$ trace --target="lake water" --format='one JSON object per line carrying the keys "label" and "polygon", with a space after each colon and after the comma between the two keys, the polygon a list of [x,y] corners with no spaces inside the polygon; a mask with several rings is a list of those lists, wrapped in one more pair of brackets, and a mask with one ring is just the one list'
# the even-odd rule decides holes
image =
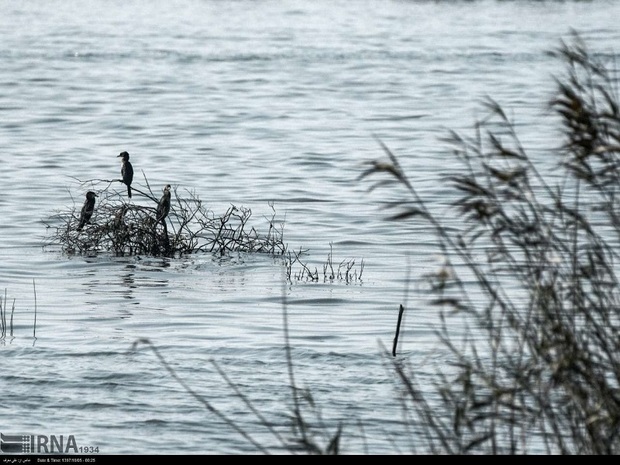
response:
{"label": "lake water", "polygon": [[[367,190],[373,182],[357,180],[367,161],[384,157],[375,135],[395,152],[418,191],[439,215],[451,200],[441,181],[456,166],[442,137],[451,129],[466,133],[484,112],[480,102],[489,95],[511,110],[524,144],[535,154],[558,144],[545,105],[554,90],[553,77],[563,66],[546,54],[576,29],[592,48],[605,53],[618,52],[620,1],[590,1],[215,1],[205,0],[98,2],[86,1],[15,2],[0,0],[0,172],[1,196],[0,286],[9,316],[14,301],[13,336],[7,335],[1,348],[0,431],[4,434],[74,436],[79,447],[96,447],[103,454],[193,454],[260,453],[254,445],[197,401],[170,375],[147,346],[131,353],[133,342],[147,337],[187,385],[271,452],[280,445],[215,369],[212,359],[265,417],[286,435],[292,405],[283,332],[283,301],[285,297],[296,383],[310,390],[329,432],[343,423],[342,453],[395,453],[414,452],[415,438],[409,434],[380,344],[391,347],[399,305],[410,287],[399,356],[411,361],[421,379],[430,381],[443,356],[433,335],[438,312],[415,293],[423,274],[441,265],[433,234],[419,222],[386,222],[385,203],[403,195],[398,189]],[[364,260],[362,280],[325,282],[286,281],[280,259],[256,253],[219,257],[204,253],[182,258],[71,256],[43,244],[49,235],[45,222],[56,212],[81,206],[85,191],[93,185],[77,181],[118,178],[120,151],[130,152],[137,187],[145,188],[145,176],[157,192],[166,184],[199,197],[217,214],[232,204],[253,209],[252,225],[264,230],[273,203],[290,249],[308,248],[307,261],[320,269],[333,245],[334,260]],[[33,338],[36,296],[36,333]]]}

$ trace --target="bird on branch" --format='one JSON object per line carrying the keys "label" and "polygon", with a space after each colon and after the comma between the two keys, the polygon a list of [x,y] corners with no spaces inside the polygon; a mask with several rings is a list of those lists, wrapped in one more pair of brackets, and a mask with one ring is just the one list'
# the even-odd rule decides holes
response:
{"label": "bird on branch", "polygon": [[92,191],[88,191],[86,194],[86,199],[82,207],[81,212],[80,220],[76,231],[81,231],[85,224],[89,222],[94,212],[95,204],[95,199],[98,195]]}
{"label": "bird on branch", "polygon": [[131,198],[132,196],[131,187],[130,187],[133,180],[134,172],[132,165],[129,161],[129,155],[127,151],[123,151],[116,157],[122,157],[122,162],[121,171],[122,179],[123,183],[127,186],[128,197]]}

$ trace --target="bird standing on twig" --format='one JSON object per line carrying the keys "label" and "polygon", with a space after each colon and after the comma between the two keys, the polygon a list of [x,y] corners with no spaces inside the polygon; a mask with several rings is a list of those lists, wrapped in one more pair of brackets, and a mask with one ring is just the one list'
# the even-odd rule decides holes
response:
{"label": "bird standing on twig", "polygon": [[163,192],[164,192],[159,202],[157,207],[156,218],[156,222],[164,221],[168,214],[170,210],[171,202],[171,187],[169,184],[164,187]]}
{"label": "bird standing on twig", "polygon": [[81,214],[80,221],[77,228],[77,231],[81,231],[85,224],[89,222],[94,212],[96,193],[92,191],[88,191],[86,194],[86,199],[81,210]]}
{"label": "bird standing on twig", "polygon": [[134,171],[132,165],[129,161],[129,155],[127,151],[123,151],[116,157],[122,157],[122,164],[121,171],[122,179],[123,183],[127,185],[128,198],[132,198],[131,188],[131,184],[133,180]]}

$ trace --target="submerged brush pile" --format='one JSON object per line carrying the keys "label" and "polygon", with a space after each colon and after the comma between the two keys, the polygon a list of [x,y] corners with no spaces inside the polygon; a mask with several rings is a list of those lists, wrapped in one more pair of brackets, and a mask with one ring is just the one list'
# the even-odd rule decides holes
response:
{"label": "submerged brush pile", "polygon": [[267,232],[261,233],[249,224],[252,214],[251,209],[232,205],[222,215],[217,215],[206,207],[196,195],[190,192],[181,197],[176,188],[172,190],[168,216],[160,220],[157,216],[158,199],[149,188],[148,194],[133,188],[134,198],[129,200],[107,189],[97,193],[97,201],[90,221],[79,231],[80,209],[76,206],[53,217],[55,230],[49,243],[60,245],[65,252],[80,254],[99,252],[111,252],[119,256],[144,255],[171,257],[194,252],[209,252],[223,255],[230,252],[252,252],[282,255],[287,251],[283,239],[283,223],[276,223],[276,212],[272,205],[273,216],[267,219]]}
{"label": "submerged brush pile", "polygon": [[[61,211],[44,221],[51,232],[45,245],[60,246],[65,254],[90,255],[100,253],[112,253],[118,256],[178,257],[186,254],[202,252],[223,256],[233,253],[261,253],[281,258],[286,274],[286,281],[319,282],[318,269],[312,272],[310,267],[301,257],[307,253],[304,249],[291,253],[283,239],[284,222],[277,219],[273,203],[268,203],[272,214],[263,218],[266,223],[261,231],[250,225],[252,210],[246,207],[232,205],[222,214],[218,215],[206,207],[196,194],[187,190],[181,195],[169,185],[165,186],[161,198],[153,192],[145,175],[145,192],[132,184],[133,197],[129,198],[110,188],[116,181],[124,184],[122,180],[96,180],[80,181],[80,187],[89,186],[84,203],[80,206],[74,201],[71,208]],[[335,268],[331,243],[327,261],[322,265],[325,282],[361,282],[364,263],[356,264],[355,260],[345,259]]]}

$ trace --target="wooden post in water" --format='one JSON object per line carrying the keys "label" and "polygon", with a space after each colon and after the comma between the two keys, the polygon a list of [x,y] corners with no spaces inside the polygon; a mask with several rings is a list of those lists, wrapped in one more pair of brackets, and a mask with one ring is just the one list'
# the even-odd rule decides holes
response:
{"label": "wooden post in water", "polygon": [[400,304],[399,312],[398,317],[396,329],[396,331],[393,344],[392,354],[395,358],[396,354],[396,350],[398,342],[398,340],[402,318],[404,312],[404,308],[402,304]]}

